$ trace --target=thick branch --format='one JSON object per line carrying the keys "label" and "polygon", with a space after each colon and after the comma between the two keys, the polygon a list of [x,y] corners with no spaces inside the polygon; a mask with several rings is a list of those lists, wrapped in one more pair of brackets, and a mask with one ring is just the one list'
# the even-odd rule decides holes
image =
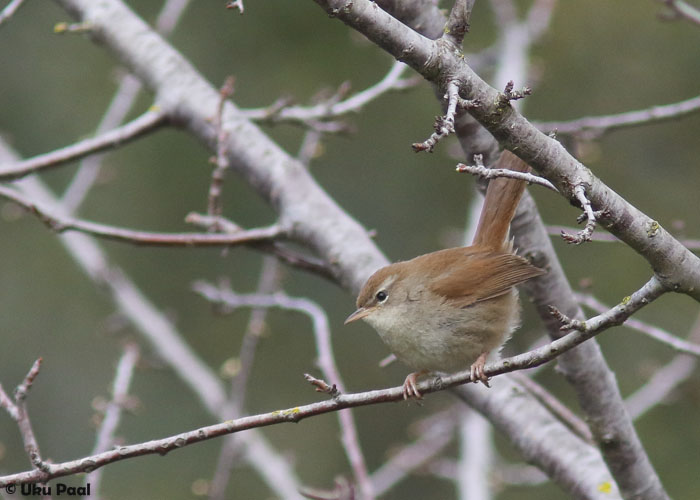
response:
{"label": "thick branch", "polygon": [[467,64],[459,53],[446,47],[441,40],[433,41],[421,36],[395,19],[368,0],[345,1],[341,0],[314,0],[328,13],[336,16],[400,60],[404,61],[430,81],[442,88],[449,82],[461,81],[461,94],[467,99],[480,105],[470,107],[469,111],[498,141],[525,161],[547,178],[572,202],[578,203],[574,190],[575,186],[585,185],[587,196],[595,210],[605,210],[605,215],[598,220],[611,232],[647,259],[656,273],[667,288],[687,294],[700,301],[700,259],[685,248],[656,222],[627,202],[566,151],[560,143],[539,131],[502,98],[503,94],[486,84]]}

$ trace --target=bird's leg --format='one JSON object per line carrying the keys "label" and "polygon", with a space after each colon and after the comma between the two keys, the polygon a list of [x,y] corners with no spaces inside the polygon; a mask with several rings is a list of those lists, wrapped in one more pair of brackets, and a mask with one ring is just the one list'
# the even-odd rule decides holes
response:
{"label": "bird's leg", "polygon": [[422,370],[416,372],[410,373],[406,378],[403,385],[403,396],[405,400],[412,399],[421,400],[423,398],[417,387],[417,378],[429,372],[426,370]]}
{"label": "bird's leg", "polygon": [[482,352],[476,360],[470,367],[470,372],[471,378],[474,383],[482,382],[486,387],[490,387],[488,378],[484,372],[484,368],[488,354],[488,352]]}

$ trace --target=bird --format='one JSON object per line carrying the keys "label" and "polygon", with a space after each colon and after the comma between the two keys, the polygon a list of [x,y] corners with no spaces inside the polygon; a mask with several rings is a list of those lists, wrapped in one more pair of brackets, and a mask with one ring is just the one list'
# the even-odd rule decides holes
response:
{"label": "bird", "polygon": [[[443,249],[383,267],[370,276],[359,293],[356,303],[357,309],[345,320],[346,324],[362,319],[371,325],[398,360],[413,370],[406,378],[403,385],[403,399],[423,399],[416,382],[420,376],[435,373],[452,373],[470,368],[471,381],[490,386],[483,368],[491,353],[497,352],[519,325],[521,312],[516,285],[546,273],[515,252],[509,234],[510,224],[526,185],[525,181],[507,177],[490,179],[472,246]],[[531,167],[508,150],[503,150],[494,167],[528,173]]]}

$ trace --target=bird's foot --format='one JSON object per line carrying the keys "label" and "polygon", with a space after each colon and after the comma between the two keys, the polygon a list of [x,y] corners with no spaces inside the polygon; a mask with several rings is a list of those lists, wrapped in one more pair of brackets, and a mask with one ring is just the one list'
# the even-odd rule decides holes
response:
{"label": "bird's foot", "polygon": [[404,400],[414,399],[416,400],[420,400],[424,399],[417,387],[417,378],[423,375],[428,372],[423,370],[423,371],[414,372],[409,374],[406,378],[403,385],[403,394]]}
{"label": "bird's foot", "polygon": [[490,388],[489,379],[484,372],[485,365],[488,354],[487,352],[482,352],[479,356],[475,362],[471,365],[470,370],[471,379],[475,383],[482,382],[485,386]]}

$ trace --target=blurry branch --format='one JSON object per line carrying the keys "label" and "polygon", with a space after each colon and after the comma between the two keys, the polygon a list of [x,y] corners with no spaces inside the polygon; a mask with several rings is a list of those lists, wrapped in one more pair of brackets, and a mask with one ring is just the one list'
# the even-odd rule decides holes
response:
{"label": "blurry branch", "polygon": [[[671,359],[671,361],[656,370],[647,382],[627,398],[626,403],[628,411],[633,419],[637,419],[664,401],[675,389],[692,375],[698,366],[698,358],[687,354],[678,354]],[[691,336],[696,342],[700,342],[700,317],[696,322]]]}
{"label": "blurry branch", "polygon": [[[626,399],[627,408],[632,418],[637,419],[666,399],[682,382],[688,379],[698,366],[698,357],[684,353],[674,356],[670,362],[656,370],[647,383],[639,388]],[[698,315],[687,339],[695,345],[700,344],[700,315]]]}
{"label": "blurry branch", "polygon": [[[629,318],[623,323],[628,327],[636,330],[670,347],[679,352],[700,357],[700,344],[687,341],[680,338],[662,329],[649,324],[641,320],[633,318]],[[610,308],[590,294],[577,293],[575,298],[583,305],[599,313],[604,313]]]}
{"label": "blurry branch", "polygon": [[32,366],[22,382],[17,387],[14,392],[14,403],[1,386],[0,384],[0,407],[4,408],[9,415],[16,423],[19,429],[25,450],[30,460],[36,471],[41,472],[46,470],[47,464],[41,457],[39,446],[32,428],[26,405],[26,399],[35,379],[39,372],[43,358],[38,358]]}
{"label": "blurry branch", "polygon": [[[75,262],[95,284],[108,290],[117,308],[153,347],[155,352],[169,365],[174,372],[194,393],[208,412],[222,420],[228,419],[225,410],[226,394],[220,379],[197,357],[174,326],[140,291],[125,273],[109,262],[106,255],[93,239],[84,234],[74,232],[60,235],[59,239]],[[240,435],[246,460],[256,471],[271,490],[281,497],[300,499],[294,492],[298,489],[299,483],[287,461],[274,450],[260,433],[253,431]],[[53,214],[61,214],[64,208],[35,175],[18,181],[13,184],[25,194],[50,207]],[[0,159],[14,159],[13,153],[0,140]],[[87,463],[83,469],[86,473],[92,469]]]}
{"label": "blurry branch", "polygon": [[[129,73],[125,73],[118,78],[118,87],[96,130],[96,135],[101,135],[118,126],[127,116],[142,88],[142,84],[138,78]],[[90,155],[82,160],[77,171],[63,195],[62,202],[67,214],[73,214],[82,203],[99,176],[103,155]],[[175,28],[190,0],[165,0],[155,22],[155,30],[165,36],[169,35]]]}
{"label": "blurry branch", "polygon": [[347,82],[341,85],[334,95],[311,107],[291,106],[288,99],[281,99],[267,108],[241,110],[242,115],[251,120],[272,123],[283,123],[287,122],[303,124],[313,130],[329,133],[343,132],[348,127],[337,123],[322,123],[328,120],[341,117],[350,113],[359,112],[365,105],[390,91],[401,90],[415,86],[420,80],[416,78],[402,78],[406,65],[400,62],[395,62],[384,78],[372,86],[350,97],[344,98],[351,88]]}
{"label": "blurry branch", "polygon": [[587,139],[596,138],[609,131],[614,129],[646,125],[684,117],[690,114],[700,111],[700,96],[667,105],[656,106],[642,110],[633,111],[617,114],[587,117],[566,121],[533,122],[534,126],[545,133],[554,132],[558,135],[577,135]]}
{"label": "blurry branch", "polygon": [[371,479],[376,496],[380,496],[386,493],[411,473],[435,459],[453,440],[457,419],[454,412],[447,411],[431,415],[415,425],[417,437],[415,441],[400,448],[393,453],[388,460],[371,475]]}
{"label": "blurry branch", "polygon": [[241,15],[244,14],[244,7],[243,0],[230,0],[226,5],[227,10],[228,9],[237,9]]}
{"label": "blurry branch", "polygon": [[[216,154],[210,161],[215,165],[211,178],[207,207],[207,214],[213,217],[221,215],[223,210],[221,199],[225,174],[230,165],[229,161],[226,154],[226,137],[229,132],[224,129],[223,116],[223,111],[226,100],[233,95],[235,79],[229,75],[220,89],[220,100],[216,115],[214,119],[217,137]],[[218,227],[215,225],[209,228],[214,231],[219,231]]]}
{"label": "blurry branch", "polygon": [[12,164],[0,164],[0,180],[4,181],[17,179],[44,169],[61,165],[68,162],[77,160],[91,154],[115,147],[139,137],[163,125],[166,120],[166,115],[154,105],[150,110],[126,124],[97,136],[54,151]]}
{"label": "blurry branch", "polygon": [[673,18],[682,18],[700,26],[700,10],[693,6],[682,0],[659,0],[663,3],[670,9]]}
{"label": "blurry branch", "polygon": [[0,25],[12,16],[24,1],[25,0],[13,0],[4,7],[0,13]]}
{"label": "blurry branch", "polygon": [[[118,363],[113,383],[111,400],[105,405],[103,418],[98,430],[96,442],[91,454],[95,455],[108,450],[115,442],[115,433],[121,419],[123,409],[130,406],[128,402],[129,397],[128,393],[134,371],[140,355],[138,344],[129,343],[125,345],[123,354]],[[85,479],[85,484],[90,484],[93,493],[99,494],[103,468],[88,474]]]}
{"label": "blurry branch", "polygon": [[[326,391],[317,387],[317,391],[322,392],[328,392],[333,397],[346,391],[335,362],[331,345],[330,327],[325,312],[318,304],[308,299],[290,297],[280,292],[272,294],[238,294],[229,288],[224,286],[216,287],[208,283],[199,281],[193,285],[194,290],[211,302],[230,308],[247,307],[264,308],[275,307],[300,312],[306,315],[311,319],[318,353],[317,363],[324,376],[330,381],[330,385]],[[342,442],[354,473],[355,479],[365,500],[374,498],[365,462],[360,446],[355,423],[351,413],[347,410],[340,410],[339,415]]]}
{"label": "blurry branch", "polygon": [[498,61],[492,83],[497,88],[504,86],[509,80],[526,81],[529,74],[529,55],[532,48],[547,31],[557,0],[538,0],[533,2],[523,21],[518,20],[517,11],[512,0],[491,0],[489,4],[496,18],[495,25],[499,29],[498,50]]}
{"label": "blurry branch", "polygon": [[[331,280],[335,279],[334,278],[330,265],[321,259],[300,252],[289,248],[280,242],[273,239],[269,241],[264,239],[260,241],[251,241],[246,244],[259,250],[273,255],[283,262],[289,265]],[[185,222],[204,227],[208,230],[213,228],[233,237],[246,231],[232,221],[222,216],[213,216],[191,212],[185,217]]]}
{"label": "blurry branch", "polygon": [[[228,360],[225,365],[234,361],[236,370],[231,382],[228,402],[222,413],[226,414],[228,419],[239,418],[244,414],[245,402],[258,344],[266,326],[265,321],[268,312],[268,308],[253,308],[246,328],[241,341],[241,345],[237,360]],[[238,459],[242,458],[245,448],[236,435],[231,435],[223,442],[218,458],[214,474],[208,488],[209,500],[222,500],[226,498],[226,491],[233,467]],[[268,294],[275,292],[279,287],[281,272],[279,261],[267,255],[263,260],[259,281],[257,288],[257,293]]]}
{"label": "blurry branch", "polygon": [[83,220],[57,214],[52,214],[51,210],[29,199],[18,190],[0,185],[0,196],[10,200],[36,215],[53,230],[60,232],[73,230],[110,240],[120,241],[138,245],[180,247],[215,246],[227,246],[265,242],[284,237],[287,231],[278,224],[261,228],[242,230],[232,233],[163,233],[132,230]]}
{"label": "blurry branch", "polygon": [[[81,160],[79,166],[70,183],[64,192],[62,199],[62,203],[67,213],[71,214],[76,212],[97,180],[99,175],[104,154],[91,154]],[[131,108],[142,87],[139,80],[129,74],[124,74],[119,79],[118,87],[96,130],[96,135],[100,136],[119,126]]]}
{"label": "blurry branch", "polygon": [[456,465],[456,475],[455,479],[459,500],[491,500],[493,496],[492,483],[490,479],[493,466],[494,451],[493,432],[491,425],[483,416],[471,409],[461,411],[459,424],[460,444],[459,458]]}
{"label": "blurry branch", "polygon": [[589,444],[593,444],[594,440],[590,430],[586,423],[560,401],[544,387],[526,375],[518,373],[514,373],[515,380],[521,385],[548,409],[554,415],[580,438]]}

